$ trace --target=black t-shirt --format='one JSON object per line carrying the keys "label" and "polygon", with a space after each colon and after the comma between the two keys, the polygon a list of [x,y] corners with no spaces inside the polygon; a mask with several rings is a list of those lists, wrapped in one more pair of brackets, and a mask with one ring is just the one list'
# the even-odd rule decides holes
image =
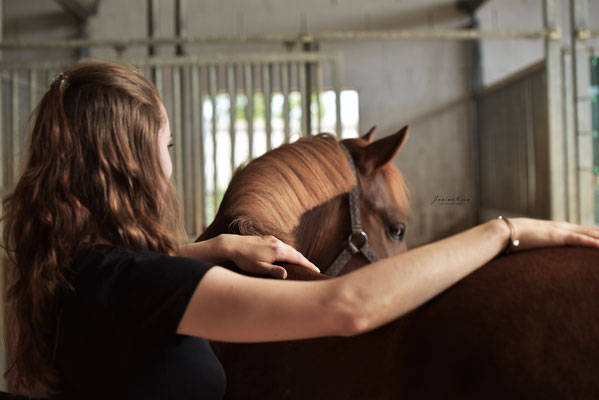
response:
{"label": "black t-shirt", "polygon": [[63,300],[64,307],[59,326],[56,364],[64,390],[58,398],[69,399],[222,399],[225,388],[224,370],[205,339],[175,334],[177,327],[190,299],[202,277],[213,266],[203,262],[151,252],[133,253],[119,246],[95,246],[77,254],[73,264],[75,273],[72,282],[76,292]]}

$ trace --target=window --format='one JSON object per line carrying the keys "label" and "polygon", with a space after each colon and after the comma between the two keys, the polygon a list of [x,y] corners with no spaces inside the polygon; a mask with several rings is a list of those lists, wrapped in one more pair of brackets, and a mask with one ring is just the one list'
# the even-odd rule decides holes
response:
{"label": "window", "polygon": [[[253,95],[252,120],[252,142],[250,142],[248,111],[248,96],[242,92],[237,93],[234,111],[235,115],[235,145],[231,146],[230,117],[231,108],[229,95],[225,93],[217,95],[215,100],[216,108],[216,155],[214,159],[214,145],[212,137],[213,104],[208,96],[203,99],[204,150],[206,193],[209,198],[215,195],[219,204],[232,176],[231,152],[233,147],[235,168],[252,158],[258,157],[268,150],[268,140],[266,132],[264,95],[258,91]],[[288,141],[293,142],[299,139],[302,131],[301,122],[302,115],[301,96],[298,91],[291,91],[289,95],[289,119],[288,138],[286,137],[284,111],[284,95],[279,92],[273,93],[271,98],[270,145],[273,149]],[[336,126],[336,114],[335,91],[326,90],[320,93],[320,117],[316,94],[313,94],[310,108],[311,118],[311,134],[322,132],[334,133]],[[359,112],[359,102],[357,90],[343,90],[340,97],[341,107],[341,121],[342,131],[341,138],[358,138]],[[206,220],[212,220],[215,214],[214,201],[206,201]],[[217,171],[216,194],[214,188],[214,167]],[[215,159],[216,165],[211,161]]]}

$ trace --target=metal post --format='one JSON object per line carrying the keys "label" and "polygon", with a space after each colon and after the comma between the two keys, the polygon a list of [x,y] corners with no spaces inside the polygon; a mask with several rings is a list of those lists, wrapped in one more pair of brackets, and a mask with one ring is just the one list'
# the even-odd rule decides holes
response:
{"label": "metal post", "polygon": [[183,183],[184,181],[183,160],[184,138],[182,119],[182,83],[180,67],[173,67],[172,72],[173,98],[173,125],[174,135],[178,136],[174,142],[174,163],[175,171],[174,175],[176,186],[180,196],[183,197],[184,193]]}
{"label": "metal post", "polygon": [[[306,126],[306,130],[304,134],[308,135],[312,134],[311,107],[312,100],[313,86],[313,62],[306,62],[304,67],[305,69],[305,87],[306,99],[302,98],[303,108],[307,111],[307,115],[305,121]],[[318,47],[317,44],[311,41],[306,41],[308,42],[303,43],[303,50],[306,52],[311,52],[317,50]]]}
{"label": "metal post", "polygon": [[263,85],[264,102],[265,110],[265,127],[267,150],[269,152],[272,148],[272,141],[271,110],[272,104],[271,106],[272,89],[271,85],[272,65],[269,63],[265,63],[262,67],[263,77],[262,81]]}
{"label": "metal post", "polygon": [[183,136],[183,149],[182,153],[183,159],[183,171],[184,179],[183,183],[184,197],[184,218],[189,239],[195,239],[193,236],[197,237],[198,232],[195,223],[196,219],[195,214],[195,184],[197,180],[197,175],[194,169],[194,148],[193,137],[195,132],[193,132],[190,119],[195,112],[191,98],[192,94],[190,85],[191,79],[191,66],[182,68],[182,81],[185,86],[181,88],[182,94],[182,130],[179,136]]}
{"label": "metal post", "polygon": [[575,121],[574,98],[574,85],[572,61],[572,51],[568,48],[564,48],[562,53],[563,89],[564,108],[563,117],[565,137],[566,161],[567,193],[567,220],[573,222],[579,222],[579,208],[578,173],[576,165],[577,161],[577,151]]}
{"label": "metal post", "polygon": [[153,68],[154,82],[154,83],[159,94],[161,98],[164,98],[164,94],[163,75],[163,68],[165,68],[161,66],[157,66]]}
{"label": "metal post", "polygon": [[524,135],[519,136],[523,139],[524,145],[520,147],[523,148],[524,152],[523,156],[526,174],[526,179],[522,179],[527,184],[521,190],[526,200],[523,209],[528,215],[533,214],[536,210],[536,179],[537,175],[535,163],[536,158],[534,134],[534,122],[533,118],[534,110],[533,106],[534,100],[532,81],[527,81],[524,88],[523,105],[525,120],[525,128]]}
{"label": "metal post", "polygon": [[6,178],[7,174],[7,165],[8,159],[7,144],[6,142],[9,135],[6,134],[7,130],[6,119],[4,112],[4,90],[5,70],[0,70],[0,132],[4,132],[0,137],[0,193],[4,196],[4,191],[8,185],[8,182]]}
{"label": "metal post", "polygon": [[[470,97],[469,112],[470,133],[471,145],[471,165],[473,185],[473,202],[476,206],[478,215],[474,216],[478,223],[483,222],[480,214],[481,200],[480,169],[480,161],[479,157],[480,149],[480,134],[478,116],[479,112],[478,107],[479,100],[474,97],[474,93],[482,88],[481,45],[479,40],[467,42],[469,81],[468,79]],[[473,14],[471,14],[471,28],[478,28],[478,22]]]}
{"label": "metal post", "polygon": [[235,157],[236,127],[235,128],[236,116],[236,105],[237,99],[236,95],[235,74],[235,69],[234,65],[229,65],[227,68],[227,85],[228,89],[230,106],[229,111],[229,122],[230,144],[230,149],[231,153],[230,158],[231,168],[232,174],[236,169]]}
{"label": "metal post", "polygon": [[10,151],[12,152],[11,163],[11,173],[9,183],[11,184],[15,181],[17,174],[17,167],[19,163],[18,160],[20,152],[19,145],[19,121],[20,117],[19,112],[19,75],[18,70],[13,70],[11,73],[11,137],[12,135]]}
{"label": "metal post", "polygon": [[342,79],[343,81],[342,72],[342,57],[338,55],[335,59],[333,63],[333,74],[334,86],[336,105],[336,133],[338,138],[341,139],[342,137],[342,132],[341,109],[341,101]]}
{"label": "metal post", "polygon": [[563,126],[562,109],[563,105],[562,94],[562,76],[560,68],[561,45],[560,41],[561,35],[558,30],[561,22],[561,1],[555,0],[544,0],[544,20],[545,28],[549,30],[556,30],[554,35],[551,35],[545,39],[545,53],[548,109],[549,189],[550,210],[549,217],[554,220],[566,220],[566,178],[565,167],[566,167],[564,138],[562,130]]}
{"label": "metal post", "polygon": [[290,86],[289,82],[290,76],[290,67],[288,63],[280,63],[281,75],[281,87],[283,98],[283,107],[284,129],[285,143],[289,143],[290,139],[290,125],[289,114],[290,110],[289,103],[289,94]]}
{"label": "metal post", "polygon": [[199,235],[203,231],[205,223],[205,197],[204,154],[204,137],[203,114],[203,102],[200,81],[200,66],[194,65],[191,70],[191,86],[192,128],[193,158],[192,156],[193,166],[194,185],[195,223],[195,234]]}
{"label": "metal post", "polygon": [[[150,40],[154,39],[158,24],[157,23],[158,17],[157,19],[158,1],[160,0],[147,0],[147,36]],[[150,78],[156,83],[158,80],[157,72],[155,67],[150,67]],[[151,58],[156,55],[156,49],[154,44],[148,44],[148,54]]]}
{"label": "metal post", "polygon": [[[6,158],[5,149],[2,136],[0,139],[0,193],[4,198],[5,183],[6,183],[4,179]],[[3,83],[4,79],[4,75],[3,71],[0,71],[0,132],[5,132],[3,109],[3,91],[4,87]],[[3,27],[4,5],[4,0],[0,0],[0,42],[3,41]],[[0,365],[5,372],[7,368],[7,361],[5,357],[5,351],[0,351]],[[6,390],[6,384],[3,374],[0,378],[0,390]],[[0,289],[4,290],[5,287],[3,279],[4,274],[0,274]],[[4,342],[4,335],[0,335],[0,345],[3,349],[7,349]],[[4,333],[4,319],[3,316],[0,320],[0,330]],[[0,296],[0,307],[4,311],[3,296]],[[0,259],[0,265],[4,268],[5,258]],[[2,51],[0,51],[0,60],[2,60]],[[0,229],[3,229],[2,223],[0,220]]]}
{"label": "metal post", "polygon": [[[175,0],[175,37],[180,38],[185,37],[186,33],[186,29],[184,18],[186,11],[186,7],[187,3],[186,0]],[[177,43],[175,55],[181,55],[185,54],[185,50],[182,43]]]}
{"label": "metal post", "polygon": [[315,63],[316,71],[316,95],[317,117],[317,132],[320,133],[322,132],[321,119],[322,121],[322,112],[321,95],[323,84],[322,62]]}
{"label": "metal post", "polygon": [[306,79],[306,71],[305,64],[301,63],[297,63],[298,79],[298,83],[301,100],[301,136],[307,136],[311,134],[308,130],[309,126],[310,115],[309,106],[310,103],[308,97]]}
{"label": "metal post", "polygon": [[217,82],[217,66],[213,65],[209,67],[209,86],[210,98],[212,105],[212,120],[211,129],[213,148],[213,186],[213,195],[214,214],[215,216],[218,208],[218,183],[217,160],[217,120],[218,122],[217,113],[217,100],[216,102],[218,80]]}
{"label": "metal post", "polygon": [[[4,194],[4,190],[7,185],[5,178],[6,170],[5,171],[6,161],[6,149],[4,141],[4,138],[0,137],[0,157],[1,155],[0,164],[0,193]],[[3,93],[4,89],[4,79],[5,71],[0,71],[0,132],[6,132],[4,109],[4,97]],[[4,0],[0,0],[0,42],[4,41],[3,32],[4,1]],[[0,60],[2,60],[2,52],[0,49]],[[2,322],[0,318],[0,327]],[[4,366],[4,362],[0,365]]]}
{"label": "metal post", "polygon": [[254,105],[253,80],[253,72],[251,64],[246,64],[244,70],[244,76],[245,90],[247,98],[247,106],[246,119],[247,123],[248,145],[248,160],[252,159],[254,154],[253,149],[253,122],[254,118],[253,111]]}
{"label": "metal post", "polygon": [[593,175],[593,151],[591,105],[589,95],[590,77],[589,53],[586,43],[588,37],[587,33],[589,29],[589,7],[588,0],[570,0],[570,11],[572,32],[571,36],[572,50],[572,72],[574,83],[574,125],[576,134],[577,150],[577,157],[579,205],[578,209],[579,213],[576,222],[586,225],[594,225],[594,198]]}
{"label": "metal post", "polygon": [[[148,30],[147,31],[148,39],[153,39],[156,30],[157,24],[157,16],[156,18],[158,7],[158,0],[147,0],[147,8],[148,12],[147,17]],[[152,56],[156,55],[156,49],[152,43],[148,47],[148,55]],[[153,75],[152,78],[156,78]]]}

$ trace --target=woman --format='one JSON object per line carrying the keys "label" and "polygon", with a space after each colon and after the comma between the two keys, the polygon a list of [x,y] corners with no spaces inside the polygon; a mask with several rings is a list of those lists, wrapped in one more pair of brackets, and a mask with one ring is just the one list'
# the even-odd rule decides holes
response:
{"label": "woman", "polygon": [[89,61],[75,65],[57,77],[37,109],[24,170],[13,191],[4,201],[4,242],[13,264],[5,270],[7,289],[5,309],[9,362],[6,376],[13,390],[25,393],[54,393],[65,399],[119,398],[146,399],[222,398],[226,378],[205,339],[239,342],[275,341],[333,335],[353,335],[376,328],[417,307],[499,254],[518,233],[521,245],[513,250],[569,244],[599,246],[599,229],[565,223],[520,218],[509,221],[493,220],[451,237],[378,262],[336,279],[312,282],[283,282],[243,276],[213,264],[230,259],[243,269],[285,277],[285,271],[273,262],[286,261],[317,270],[304,256],[274,238],[224,235],[202,243],[176,246],[179,226],[175,192],[169,181],[172,166],[168,150],[171,135],[166,112],[153,85],[135,69],[103,62]]}

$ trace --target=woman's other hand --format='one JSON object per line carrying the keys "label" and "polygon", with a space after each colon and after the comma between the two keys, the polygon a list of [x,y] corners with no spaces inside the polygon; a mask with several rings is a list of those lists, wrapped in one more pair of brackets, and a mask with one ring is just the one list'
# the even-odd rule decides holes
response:
{"label": "woman's other hand", "polygon": [[285,262],[298,265],[312,270],[316,272],[321,272],[318,268],[295,249],[273,236],[252,236],[230,235],[221,235],[227,258],[234,262],[238,267],[245,271],[260,274],[265,274],[284,279],[287,277],[287,271],[281,266],[274,265],[275,262]]}
{"label": "woman's other hand", "polygon": [[283,279],[287,278],[287,272],[283,267],[273,264],[277,262],[285,262],[298,265],[320,273],[319,269],[298,251],[273,236],[246,236],[231,234],[222,234],[214,238],[201,242],[180,246],[180,255],[216,263],[228,260],[232,261],[242,270],[253,273],[268,275]]}
{"label": "woman's other hand", "polygon": [[[516,233],[514,239],[519,239],[519,246],[515,247],[510,245],[509,249],[513,251],[543,247],[573,245],[599,247],[599,227],[591,227],[583,226],[563,221],[550,221],[525,218],[509,218],[513,225]],[[499,221],[507,227],[505,222]]]}

